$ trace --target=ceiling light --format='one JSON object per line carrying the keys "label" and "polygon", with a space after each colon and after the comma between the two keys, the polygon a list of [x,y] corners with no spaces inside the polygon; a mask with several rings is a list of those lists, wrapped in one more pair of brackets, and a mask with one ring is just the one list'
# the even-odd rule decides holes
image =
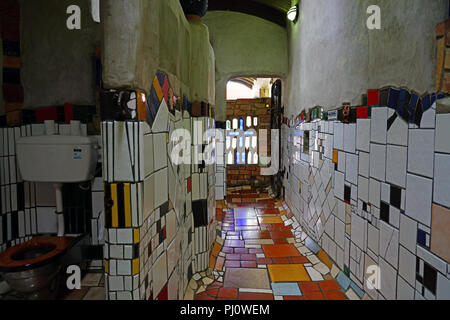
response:
{"label": "ceiling light", "polygon": [[298,15],[298,5],[297,5],[288,10],[287,16],[288,20],[289,20],[295,23],[297,21]]}

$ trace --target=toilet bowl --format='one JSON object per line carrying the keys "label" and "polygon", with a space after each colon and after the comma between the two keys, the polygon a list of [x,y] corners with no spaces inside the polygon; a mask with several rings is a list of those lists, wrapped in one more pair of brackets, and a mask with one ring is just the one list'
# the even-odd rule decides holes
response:
{"label": "toilet bowl", "polygon": [[54,299],[57,294],[60,270],[63,265],[61,261],[64,256],[76,241],[71,237],[37,237],[22,244],[11,247],[0,254],[0,272],[11,288],[24,296],[24,298],[31,300],[45,300]]}

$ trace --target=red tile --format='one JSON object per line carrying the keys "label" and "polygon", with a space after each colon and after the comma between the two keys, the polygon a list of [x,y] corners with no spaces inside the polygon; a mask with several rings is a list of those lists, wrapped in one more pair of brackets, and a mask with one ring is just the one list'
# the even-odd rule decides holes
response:
{"label": "red tile", "polygon": [[255,268],[257,267],[256,262],[257,261],[241,261],[241,267],[246,268]]}
{"label": "red tile", "polygon": [[214,287],[216,288],[208,288],[206,291],[207,294],[213,297],[216,297],[218,293],[219,289],[219,287]]}
{"label": "red tile", "polygon": [[257,258],[257,264],[259,265],[263,265],[272,264],[272,259],[268,258]]}
{"label": "red tile", "polygon": [[296,264],[300,264],[309,263],[309,261],[306,257],[302,256],[298,257],[289,257],[289,258],[291,262],[291,263]]}
{"label": "red tile", "polygon": [[64,110],[65,120],[66,124],[70,124],[70,120],[71,122],[73,119],[73,104],[66,103],[65,105],[64,103]]}
{"label": "red tile", "polygon": [[195,300],[215,300],[215,298],[210,296],[207,294],[205,293],[207,292],[203,292],[201,293],[197,295],[196,294]]}
{"label": "red tile", "polygon": [[379,105],[379,90],[368,90],[367,105],[370,106]]}
{"label": "red tile", "polygon": [[286,257],[273,257],[275,258],[271,258],[273,259],[273,263],[276,264],[289,264],[289,259]]}
{"label": "red tile", "polygon": [[321,292],[304,292],[303,295],[304,299],[307,300],[326,300]]}
{"label": "red tile", "polygon": [[325,297],[326,300],[347,300],[347,299],[344,294],[340,291],[334,290],[336,291],[328,291],[323,293]]}
{"label": "red tile", "polygon": [[339,284],[334,280],[330,280],[326,281],[323,281],[319,282],[319,285],[322,291],[326,291],[339,290],[340,288]]}
{"label": "red tile", "polygon": [[168,286],[166,285],[161,291],[158,296],[158,300],[168,300]]}
{"label": "red tile", "polygon": [[357,118],[360,119],[367,119],[368,117],[368,107],[358,107],[357,110]]}
{"label": "red tile", "polygon": [[227,298],[236,299],[238,294],[238,290],[233,288],[221,288],[219,291],[218,297],[221,298]]}
{"label": "red tile", "polygon": [[56,121],[57,119],[57,112],[56,107],[52,107],[54,108],[49,108],[37,110],[36,113],[36,121],[39,123],[41,123],[47,120],[52,120]]}
{"label": "red tile", "polygon": [[320,288],[317,282],[300,282],[298,283],[300,288],[301,292],[309,292],[320,291]]}
{"label": "red tile", "polygon": [[284,299],[284,300],[290,301],[299,300],[303,300],[305,299],[301,296],[287,296],[283,297]]}
{"label": "red tile", "polygon": [[271,238],[274,239],[281,239],[292,238],[293,236],[291,231],[289,230],[285,230],[281,231],[276,231],[270,232]]}
{"label": "red tile", "polygon": [[243,293],[239,293],[239,300],[253,301],[270,300],[274,300],[274,298],[272,294],[262,293],[253,293],[241,292]]}

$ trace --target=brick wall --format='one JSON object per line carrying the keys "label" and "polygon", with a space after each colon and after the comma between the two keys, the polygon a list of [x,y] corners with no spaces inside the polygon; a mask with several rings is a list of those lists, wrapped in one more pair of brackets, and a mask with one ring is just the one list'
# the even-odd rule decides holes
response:
{"label": "brick wall", "polygon": [[[266,148],[258,146],[258,151],[260,155],[264,153],[270,157],[270,142],[271,108],[266,106],[271,104],[271,98],[262,98],[260,99],[244,99],[227,101],[227,120],[231,121],[242,118],[244,119],[244,125],[247,116],[258,117],[258,126],[253,128],[258,132],[259,129],[268,129],[268,134],[267,138],[268,144]],[[227,165],[227,185],[229,187],[246,185],[261,186],[268,185],[270,182],[270,176],[261,176],[260,171],[262,165],[235,165]]]}

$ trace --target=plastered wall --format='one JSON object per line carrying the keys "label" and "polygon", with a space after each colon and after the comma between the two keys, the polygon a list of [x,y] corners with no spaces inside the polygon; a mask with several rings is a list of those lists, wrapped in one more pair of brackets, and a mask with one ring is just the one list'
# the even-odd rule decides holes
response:
{"label": "plastered wall", "polygon": [[203,21],[209,28],[211,43],[215,53],[216,63],[216,120],[226,121],[226,83],[232,78],[238,76],[284,77],[288,74],[287,53],[288,47],[286,29],[257,17],[235,12],[211,11],[206,14]]}
{"label": "plastered wall", "polygon": [[[289,23],[289,70],[284,97],[287,116],[299,114],[303,109],[320,105],[327,109],[345,102],[350,102],[354,105],[362,105],[361,93],[370,88],[378,88],[389,85],[404,86],[422,93],[429,91],[434,87],[436,56],[435,28],[437,24],[445,20],[448,14],[448,1],[442,0],[431,1],[423,0],[377,0],[373,1],[363,0],[305,0],[300,2],[300,17],[296,24]],[[369,5],[378,5],[381,9],[381,30],[368,30],[366,26],[368,15],[366,11]]]}

